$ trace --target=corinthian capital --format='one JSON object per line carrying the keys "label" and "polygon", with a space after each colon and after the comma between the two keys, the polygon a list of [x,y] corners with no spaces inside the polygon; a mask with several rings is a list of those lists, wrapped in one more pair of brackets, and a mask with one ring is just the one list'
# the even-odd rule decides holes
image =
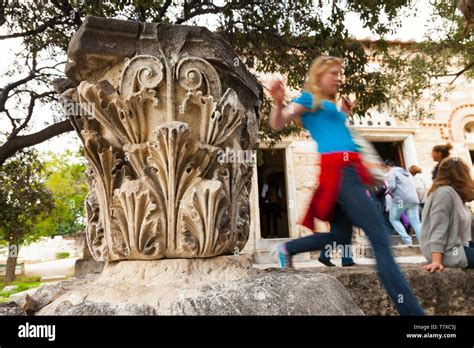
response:
{"label": "corinthian capital", "polygon": [[90,166],[87,172],[90,191],[85,203],[87,212],[87,241],[93,257],[98,260],[149,259],[208,257],[231,253],[243,248],[248,238],[250,218],[249,197],[252,162],[218,161],[219,154],[227,151],[252,151],[256,141],[262,88],[222,38],[202,27],[179,26],[151,23],[141,23],[88,17],[70,42],[66,73],[77,87],[77,99],[85,113],[73,122],[83,141]]}

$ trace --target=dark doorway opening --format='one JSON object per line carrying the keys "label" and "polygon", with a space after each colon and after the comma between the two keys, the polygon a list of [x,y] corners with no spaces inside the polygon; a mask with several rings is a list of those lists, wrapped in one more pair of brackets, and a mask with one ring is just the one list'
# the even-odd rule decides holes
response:
{"label": "dark doorway opening", "polygon": [[262,238],[289,238],[287,199],[285,166],[286,162],[284,149],[259,149],[259,156],[257,166],[259,195],[260,229]]}
{"label": "dark doorway opening", "polygon": [[401,141],[397,142],[372,142],[372,143],[376,149],[383,160],[389,159],[395,162],[399,166],[405,168],[405,161],[403,156],[402,143]]}
{"label": "dark doorway opening", "polygon": [[[402,141],[396,141],[392,142],[372,142],[372,143],[383,160],[391,160],[395,162],[397,166],[407,169],[405,160],[403,154],[403,145]],[[386,208],[386,202],[385,198],[380,198],[377,202],[377,206],[383,214],[384,218],[384,222],[387,228],[391,234],[396,235],[397,234],[389,220],[389,214]]]}

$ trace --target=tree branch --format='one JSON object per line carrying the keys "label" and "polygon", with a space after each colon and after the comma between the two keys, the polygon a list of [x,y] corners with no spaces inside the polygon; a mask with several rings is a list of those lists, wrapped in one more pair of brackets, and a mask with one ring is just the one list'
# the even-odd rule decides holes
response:
{"label": "tree branch", "polygon": [[27,115],[20,126],[14,128],[8,139],[9,140],[17,136],[20,131],[25,128],[31,119],[34,110],[35,102],[36,99],[30,94],[30,101],[28,105],[27,111]]}
{"label": "tree branch", "polygon": [[[207,3],[203,4],[199,1],[192,0],[189,2],[185,1],[183,8],[183,17],[177,20],[174,24],[181,24],[196,16],[204,14],[216,14],[221,13],[224,9],[228,7],[229,3],[221,7],[217,6],[212,3]],[[206,7],[202,9],[202,5],[206,5]],[[190,11],[195,8],[194,12]]]}
{"label": "tree branch", "polygon": [[454,83],[459,76],[461,76],[461,75],[472,67],[474,66],[474,62],[472,62],[469,64],[463,69],[457,73],[456,72],[455,77],[450,83],[450,85]]}
{"label": "tree branch", "polygon": [[308,49],[311,45],[306,42],[301,43],[303,44],[297,45],[293,44],[283,39],[282,35],[278,34],[274,29],[266,28],[263,26],[259,25],[255,23],[246,23],[242,21],[234,21],[235,24],[242,24],[243,26],[247,26],[252,27],[260,31],[260,32],[271,36],[276,40],[288,47],[300,50]]}
{"label": "tree branch", "polygon": [[9,92],[15,88],[32,80],[36,77],[36,75],[33,70],[27,76],[21,79],[11,83],[7,85],[2,89],[0,89],[0,112],[6,111],[5,110],[5,104],[8,98],[8,96]]}
{"label": "tree branch", "polygon": [[1,26],[6,22],[5,9],[5,0],[0,0],[0,26]]}
{"label": "tree branch", "polygon": [[57,8],[62,11],[65,16],[69,18],[71,17],[71,14],[74,14],[73,22],[75,23],[78,28],[82,23],[82,21],[79,13],[76,11],[74,9],[68,0],[51,0],[51,3]]}
{"label": "tree branch", "polygon": [[455,78],[449,83],[450,85],[454,83],[456,80],[458,78],[465,72],[473,67],[474,67],[474,61],[470,63],[465,67],[461,70],[455,73],[443,74],[433,75],[432,77],[436,78],[441,77],[445,77],[454,76]]}
{"label": "tree branch", "polygon": [[5,109],[4,111],[6,114],[12,125],[12,129],[15,129],[16,127],[15,120],[11,115],[9,112],[9,110]]}
{"label": "tree branch", "polygon": [[162,7],[160,8],[157,21],[160,22],[161,22],[168,9],[172,2],[172,0],[166,0]]}
{"label": "tree branch", "polygon": [[12,139],[18,135],[20,131],[21,131],[27,127],[30,121],[33,114],[36,100],[49,96],[53,95],[56,93],[53,91],[49,91],[39,94],[34,93],[36,92],[30,92],[30,101],[27,110],[27,115],[19,127],[15,127],[12,132],[8,138],[8,140]]}
{"label": "tree branch", "polygon": [[65,120],[54,124],[38,132],[31,134],[23,136],[18,136],[6,141],[0,148],[0,165],[2,165],[8,158],[12,156],[18,151],[24,148],[32,146],[39,144],[56,136],[74,130],[69,120]]}
{"label": "tree branch", "polygon": [[0,35],[0,40],[2,40],[20,37],[36,35],[40,33],[45,31],[46,29],[51,28],[58,24],[64,24],[64,22],[60,21],[59,22],[57,17],[54,17],[51,19],[34,29],[18,33],[16,33],[5,35]]}

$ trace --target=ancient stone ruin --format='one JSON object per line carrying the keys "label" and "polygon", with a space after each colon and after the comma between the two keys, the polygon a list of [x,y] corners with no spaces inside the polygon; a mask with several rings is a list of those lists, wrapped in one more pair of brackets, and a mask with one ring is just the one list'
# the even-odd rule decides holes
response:
{"label": "ancient stone ruin", "polygon": [[70,42],[66,72],[68,78],[55,84],[74,126],[84,144],[90,167],[87,173],[90,189],[86,202],[88,245],[94,260],[106,262],[102,273],[79,276],[73,280],[41,288],[33,295],[19,301],[25,313],[39,315],[174,315],[343,314],[358,315],[363,314],[337,279],[326,275],[301,271],[281,272],[263,272],[253,268],[253,255],[237,253],[246,245],[249,234],[250,215],[249,196],[253,161],[227,160],[223,154],[251,152],[256,144],[262,88],[222,38],[204,28],[150,23],[143,23],[88,17]]}
{"label": "ancient stone ruin", "polygon": [[218,36],[201,27],[134,22],[88,17],[70,42],[66,75],[77,87],[66,91],[63,97],[81,105],[83,116],[71,118],[84,145],[90,167],[87,173],[90,191],[86,201],[87,219],[87,240],[94,260],[101,261],[208,257],[239,252],[248,240],[250,219],[249,196],[252,170],[250,161],[228,162],[220,160],[219,156],[226,151],[252,151],[256,142],[262,88],[255,78],[250,74],[229,45]]}

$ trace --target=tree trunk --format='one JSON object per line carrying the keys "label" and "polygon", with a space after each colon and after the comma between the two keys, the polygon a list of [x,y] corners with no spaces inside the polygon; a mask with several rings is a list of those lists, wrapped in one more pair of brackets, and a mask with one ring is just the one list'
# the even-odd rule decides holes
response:
{"label": "tree trunk", "polygon": [[11,242],[8,245],[8,256],[6,266],[6,274],[5,281],[6,285],[8,285],[12,283],[15,279],[16,275],[15,276],[19,249],[19,244],[18,244]]}

